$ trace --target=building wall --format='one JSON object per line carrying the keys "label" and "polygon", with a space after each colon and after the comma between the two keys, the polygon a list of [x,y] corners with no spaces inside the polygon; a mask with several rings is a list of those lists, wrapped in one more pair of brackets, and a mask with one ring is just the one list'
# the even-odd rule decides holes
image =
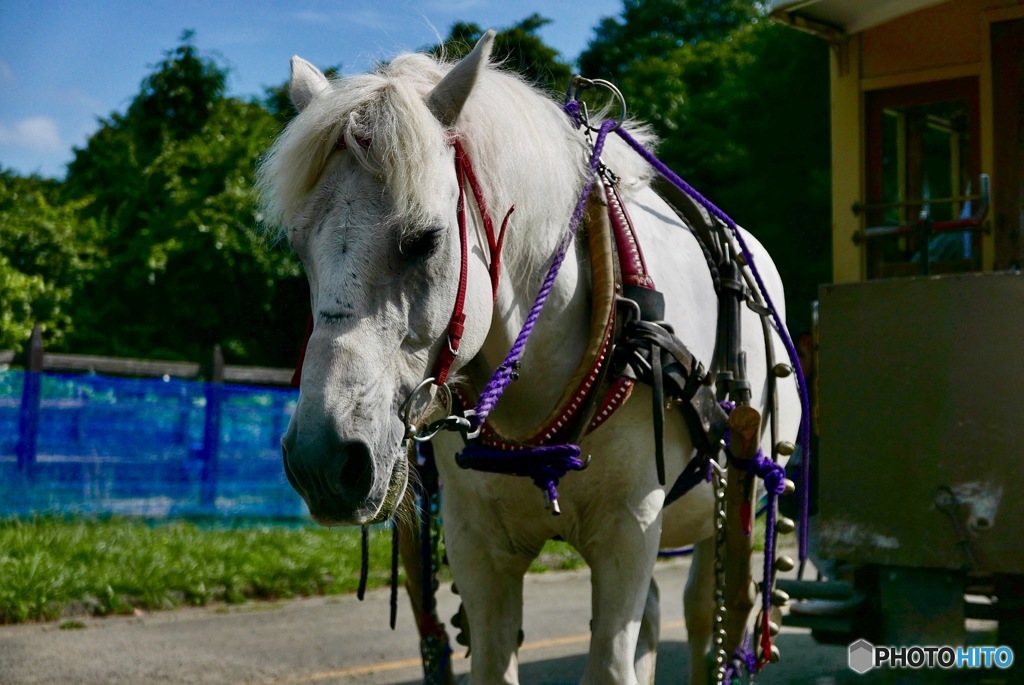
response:
{"label": "building wall", "polygon": [[897,74],[979,63],[981,56],[981,38],[979,14],[985,3],[978,0],[953,0],[906,15],[888,23],[864,31],[861,36],[862,53],[861,64],[862,78],[867,79]]}
{"label": "building wall", "polygon": [[[992,76],[989,40],[991,23],[1024,17],[1024,0],[950,0],[852,35],[846,41],[833,45],[831,95],[833,202],[833,258],[835,283],[862,280],[865,275],[863,251],[852,239],[861,227],[860,220],[851,210],[853,204],[864,199],[865,154],[864,111],[865,92],[931,81],[974,76],[979,79],[980,103],[981,172],[992,174],[994,142],[992,126]],[[985,269],[991,269],[994,262],[993,240],[986,236],[983,243]]]}

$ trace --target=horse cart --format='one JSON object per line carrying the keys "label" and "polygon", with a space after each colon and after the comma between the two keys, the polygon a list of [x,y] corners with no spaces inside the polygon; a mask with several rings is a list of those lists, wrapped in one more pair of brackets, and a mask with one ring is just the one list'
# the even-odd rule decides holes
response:
{"label": "horse cart", "polygon": [[998,620],[998,635],[985,637],[1020,653],[1024,643],[1024,552],[1020,542],[1024,505],[1011,489],[1024,478],[1020,452],[1024,431],[1017,409],[1024,394],[1024,369],[1019,360],[1024,324],[1010,312],[1024,303],[1024,275],[1016,271],[871,281],[822,287],[819,301],[817,514],[812,517],[812,555],[829,576],[825,582],[779,581],[794,599],[825,600],[792,604],[787,624],[809,626],[818,641],[848,645],[861,638],[882,645],[964,645],[968,618]]}
{"label": "horse cart", "polygon": [[[774,0],[769,8],[773,19],[828,41],[831,88],[833,281],[819,290],[814,368],[816,396],[815,515],[810,517],[810,553],[826,582],[783,582],[793,599],[787,623],[807,625],[820,641],[848,645],[860,639],[879,645],[963,645],[972,641],[1006,646],[1021,655],[1024,613],[1024,556],[1020,540],[1024,508],[1012,491],[1024,474],[1020,457],[1024,431],[1016,408],[1024,395],[1018,308],[1024,296],[1021,237],[1024,200],[1024,6],[1009,0],[955,0],[899,3],[874,0]],[[923,669],[889,674],[916,682],[971,681],[964,670]],[[1022,682],[1019,663],[1009,670],[977,670],[985,682]],[[998,633],[968,635],[969,619],[997,620]]]}

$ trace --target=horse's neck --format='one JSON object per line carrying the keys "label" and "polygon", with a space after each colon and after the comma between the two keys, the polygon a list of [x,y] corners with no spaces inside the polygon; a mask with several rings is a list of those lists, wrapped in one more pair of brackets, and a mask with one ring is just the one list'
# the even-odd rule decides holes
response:
{"label": "horse's neck", "polygon": [[[509,384],[489,421],[501,433],[512,436],[520,436],[536,430],[554,408],[572,377],[584,353],[588,341],[591,292],[589,266],[576,249],[570,248],[542,312],[525,348],[518,380]],[[534,302],[541,281],[532,278],[528,286],[516,287],[509,278],[503,278],[495,305],[491,329],[480,353],[467,370],[476,389],[482,389],[493,371],[504,359],[520,332]]]}

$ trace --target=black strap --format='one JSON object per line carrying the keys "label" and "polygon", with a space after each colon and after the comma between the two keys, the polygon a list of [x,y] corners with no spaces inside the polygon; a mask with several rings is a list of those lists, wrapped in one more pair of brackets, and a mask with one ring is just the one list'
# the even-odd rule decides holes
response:
{"label": "black strap", "polygon": [[617,364],[623,372],[652,387],[652,406],[655,435],[656,463],[660,484],[665,485],[664,462],[664,415],[666,400],[670,399],[679,405],[690,432],[692,441],[699,452],[712,454],[718,452],[727,427],[728,419],[707,383],[708,377],[703,366],[666,324],[650,321],[631,321],[624,326],[623,337],[616,349]]}

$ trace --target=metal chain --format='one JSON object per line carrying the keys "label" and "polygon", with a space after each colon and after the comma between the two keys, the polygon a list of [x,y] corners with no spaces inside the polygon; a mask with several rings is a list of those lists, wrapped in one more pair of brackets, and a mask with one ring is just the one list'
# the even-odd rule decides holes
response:
{"label": "metal chain", "polygon": [[727,657],[724,647],[726,632],[724,626],[726,616],[725,595],[726,518],[726,470],[714,459],[709,459],[712,471],[711,480],[714,496],[715,559],[714,563],[715,581],[714,597],[715,603],[712,628],[714,664],[713,682],[719,685],[725,682]]}

